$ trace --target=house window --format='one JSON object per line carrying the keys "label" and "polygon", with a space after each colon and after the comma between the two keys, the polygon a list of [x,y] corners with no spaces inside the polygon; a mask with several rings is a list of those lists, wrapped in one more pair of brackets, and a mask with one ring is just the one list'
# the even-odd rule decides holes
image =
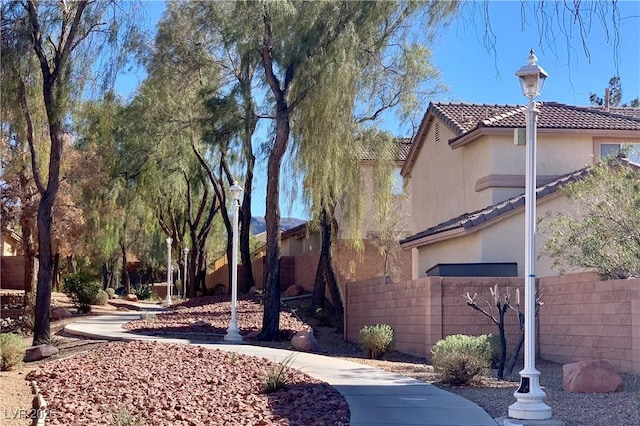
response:
{"label": "house window", "polygon": [[600,143],[600,158],[604,158],[610,156],[614,156],[622,153],[624,157],[635,163],[640,164],[640,143]]}
{"label": "house window", "polygon": [[395,170],[394,168],[392,179],[393,179],[392,188],[392,194],[395,195],[403,195],[404,191],[404,180],[400,172],[401,168],[396,168]]}

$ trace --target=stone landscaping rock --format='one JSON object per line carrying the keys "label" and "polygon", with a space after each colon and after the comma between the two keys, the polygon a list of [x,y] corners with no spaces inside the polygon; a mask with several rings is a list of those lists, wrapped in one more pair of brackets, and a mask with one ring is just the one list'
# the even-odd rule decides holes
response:
{"label": "stone landscaping rock", "polygon": [[53,309],[50,314],[50,319],[53,320],[59,320],[67,318],[72,317],[72,313],[66,308],[62,307],[58,307]]}
{"label": "stone landscaping rock", "polygon": [[131,293],[125,296],[124,300],[132,302],[137,302],[138,300],[137,296],[135,294],[131,294]]}
{"label": "stone landscaping rock", "polygon": [[318,342],[312,332],[304,331],[300,331],[295,334],[291,340],[291,343],[294,348],[299,351],[310,352],[314,352],[314,353],[319,351],[319,346]]}
{"label": "stone landscaping rock", "polygon": [[591,361],[581,361],[563,366],[563,387],[566,392],[583,393],[603,393],[619,391],[623,390],[623,382],[621,377],[613,368],[609,362],[602,360],[595,360]]}
{"label": "stone landscaping rock", "polygon": [[50,345],[38,345],[36,346],[31,346],[26,348],[26,353],[24,359],[25,362],[30,362],[40,360],[54,355],[58,353],[58,349],[54,346]]}
{"label": "stone landscaping rock", "polygon": [[290,285],[285,291],[285,296],[288,297],[293,297],[298,296],[303,294],[304,290],[302,286],[298,285]]}

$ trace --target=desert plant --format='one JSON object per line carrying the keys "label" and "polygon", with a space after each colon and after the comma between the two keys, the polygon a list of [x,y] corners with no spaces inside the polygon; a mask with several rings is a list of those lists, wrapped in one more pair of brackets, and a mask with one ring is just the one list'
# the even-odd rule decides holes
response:
{"label": "desert plant", "polygon": [[0,334],[0,370],[11,370],[21,366],[26,352],[23,339],[21,335],[10,333]]}
{"label": "desert plant", "polygon": [[79,313],[87,313],[91,311],[91,305],[94,301],[98,293],[101,289],[101,284],[95,277],[83,272],[79,272],[74,274],[70,274],[64,277],[63,282],[63,290],[73,302]]}
{"label": "desert plant", "polygon": [[239,358],[238,354],[235,352],[230,352],[228,357],[228,361],[230,365],[234,365],[238,362]]}
{"label": "desert plant", "polygon": [[454,385],[467,385],[472,382],[490,366],[491,348],[486,335],[482,336],[452,335],[437,342],[432,349],[432,363],[435,372],[439,374],[442,382]]}
{"label": "desert plant", "polygon": [[110,287],[105,290],[105,291],[109,297],[109,298],[113,298],[115,294],[115,289],[114,289]]}
{"label": "desert plant", "polygon": [[275,365],[268,370],[264,391],[266,394],[275,392],[285,387],[288,380],[288,371],[295,359],[296,354],[292,352],[282,362]]}
{"label": "desert plant", "polygon": [[375,325],[365,326],[360,330],[359,337],[359,342],[366,356],[372,359],[379,359],[388,351],[392,343],[394,335],[394,332],[392,327],[386,324],[377,324]]}
{"label": "desert plant", "polygon": [[147,312],[141,315],[141,319],[146,322],[149,323],[155,323],[157,319],[157,317],[155,313],[151,313]]}
{"label": "desert plant", "polygon": [[132,415],[129,412],[125,407],[119,407],[115,413],[113,413],[112,424],[114,426],[142,426],[142,423]]}
{"label": "desert plant", "polygon": [[152,290],[150,286],[146,284],[141,284],[138,286],[133,288],[133,293],[137,296],[138,300],[144,300],[149,299],[152,295]]}
{"label": "desert plant", "polygon": [[100,305],[104,305],[108,303],[109,297],[108,293],[102,290],[99,290],[95,297],[93,303],[91,304]]}

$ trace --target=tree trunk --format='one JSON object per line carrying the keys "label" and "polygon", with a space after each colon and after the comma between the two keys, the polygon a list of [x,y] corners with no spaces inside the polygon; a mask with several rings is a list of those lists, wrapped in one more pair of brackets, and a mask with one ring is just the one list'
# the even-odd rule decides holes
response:
{"label": "tree trunk", "polygon": [[239,243],[241,260],[243,267],[244,279],[243,286],[239,290],[245,293],[255,286],[255,281],[252,268],[250,242],[251,228],[250,230],[252,214],[251,209],[253,172],[255,165],[255,157],[251,149],[251,143],[250,136],[255,128],[255,123],[251,128],[247,130],[249,140],[245,142],[245,149],[247,165],[244,186],[243,201],[239,211],[240,227]]}
{"label": "tree trunk", "polygon": [[251,288],[255,286],[255,281],[252,268],[252,264],[250,244],[251,205],[251,180],[253,177],[253,172],[248,172],[246,180],[242,206],[240,208],[240,231],[239,240],[242,268],[244,275],[243,287],[238,290],[246,294]]}
{"label": "tree trunk", "polygon": [[125,289],[127,294],[130,294],[131,292],[130,280],[127,268],[127,264],[126,247],[123,243],[121,246],[122,266],[122,274],[121,274]]}
{"label": "tree trunk", "polygon": [[287,110],[279,108],[277,115],[276,134],[274,145],[269,156],[268,165],[266,212],[266,224],[267,232],[266,255],[267,260],[266,267],[267,277],[265,287],[264,312],[262,329],[257,340],[278,340],[279,328],[280,298],[280,222],[279,195],[279,188],[281,163],[288,144],[290,131],[289,118]]}
{"label": "tree trunk", "polygon": [[327,283],[326,270],[325,262],[328,258],[331,245],[331,231],[329,227],[330,225],[327,219],[327,213],[325,209],[323,209],[320,216],[321,246],[321,250],[315,277],[313,294],[312,298],[311,307],[312,313],[316,312],[318,308],[323,308],[325,305],[325,291]]}
{"label": "tree trunk", "polygon": [[[50,185],[54,190],[47,189],[43,195],[38,208],[38,215],[37,222],[38,226],[39,262],[34,327],[33,345],[48,344],[50,340],[50,311],[52,276],[53,272],[52,261],[51,238],[52,214],[52,209],[58,186],[57,178],[54,184]],[[59,162],[57,166],[59,170]]]}
{"label": "tree trunk", "polygon": [[498,325],[499,330],[500,346],[500,358],[498,366],[498,371],[497,373],[499,381],[504,379],[504,375],[506,356],[506,340],[504,324],[504,314],[502,310],[499,312],[500,316],[500,321]]}
{"label": "tree trunk", "polygon": [[73,274],[77,273],[77,267],[75,259],[73,254],[70,255],[66,257],[67,263],[67,272]]}
{"label": "tree trunk", "polygon": [[327,282],[333,301],[336,331],[341,332],[344,330],[344,307],[342,299],[342,293],[339,287],[338,279],[334,269],[331,254],[329,256],[325,261],[325,273],[327,278]]}
{"label": "tree trunk", "polygon": [[59,252],[56,252],[54,256],[53,263],[53,276],[52,286],[55,291],[59,292],[60,290],[60,256]]}

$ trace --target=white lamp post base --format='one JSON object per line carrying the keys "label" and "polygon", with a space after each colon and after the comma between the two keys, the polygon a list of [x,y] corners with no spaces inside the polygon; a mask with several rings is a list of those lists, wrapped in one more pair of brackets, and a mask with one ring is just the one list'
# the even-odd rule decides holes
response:
{"label": "white lamp post base", "polygon": [[167,297],[165,299],[165,303],[167,306],[171,306],[172,304],[172,300],[170,296],[168,294]]}
{"label": "white lamp post base", "polygon": [[525,369],[520,372],[521,378],[521,383],[520,388],[513,394],[516,398],[516,402],[509,406],[509,418],[534,420],[547,419],[551,418],[551,408],[543,402],[546,395],[539,385],[539,377],[540,373],[534,369]]}
{"label": "white lamp post base", "polygon": [[239,330],[237,326],[232,325],[227,329],[227,333],[224,337],[224,341],[233,342],[242,342],[243,340],[242,336],[240,335]]}
{"label": "white lamp post base", "polygon": [[565,424],[561,420],[555,419],[531,420],[526,420],[507,418],[502,418],[500,419],[496,419],[498,425],[503,426],[564,426]]}

